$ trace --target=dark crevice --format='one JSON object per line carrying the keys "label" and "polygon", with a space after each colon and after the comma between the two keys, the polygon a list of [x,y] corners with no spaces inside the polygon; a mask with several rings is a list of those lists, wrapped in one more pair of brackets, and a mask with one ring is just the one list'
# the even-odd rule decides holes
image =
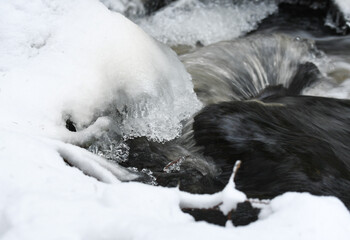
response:
{"label": "dark crevice", "polygon": [[77,131],[74,123],[69,119],[67,119],[66,122],[66,129],[67,129],[72,132],[76,132]]}

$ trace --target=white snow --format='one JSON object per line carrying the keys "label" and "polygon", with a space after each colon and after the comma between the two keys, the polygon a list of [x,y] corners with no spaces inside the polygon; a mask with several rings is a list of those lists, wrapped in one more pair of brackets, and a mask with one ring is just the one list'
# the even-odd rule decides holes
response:
{"label": "white snow", "polygon": [[[178,190],[151,186],[138,183],[122,183],[117,179],[126,180],[134,178],[132,174],[81,148],[71,144],[83,145],[107,131],[116,131],[128,136],[142,135],[162,141],[175,137],[178,133],[180,122],[201,107],[193,92],[190,77],[173,52],[155,41],[134,24],[119,14],[111,12],[98,0],[1,0],[0,5],[0,214],[0,240],[17,239],[85,239],[230,239],[329,239],[346,240],[350,234],[350,214],[341,202],[333,197],[316,197],[308,194],[288,193],[273,200],[264,207],[260,220],[246,227],[219,227],[203,222],[195,222],[192,217],[182,212],[180,206],[201,206],[211,202],[243,201],[246,197],[233,189],[216,195],[189,195]],[[68,115],[77,124],[78,132],[72,133],[65,129],[65,119]],[[128,109],[121,123],[108,109],[118,109],[122,112],[125,104]],[[233,206],[226,205],[225,212]],[[65,161],[74,167],[68,166]]]}
{"label": "white snow", "polygon": [[243,202],[247,200],[247,198],[245,194],[235,189],[234,177],[236,174],[240,164],[242,162],[237,160],[231,176],[229,182],[222,191],[214,194],[201,194],[203,195],[196,194],[192,194],[185,192],[179,192],[180,196],[180,207],[183,208],[202,208],[200,209],[212,208],[219,205],[219,208],[222,213],[226,215],[232,210],[235,209],[238,203]]}
{"label": "white snow", "polygon": [[174,52],[151,38],[133,23],[121,15],[110,11],[101,3],[93,0],[57,1],[45,1],[35,0],[28,4],[25,0],[1,1],[0,15],[3,19],[0,26],[1,36],[1,53],[0,70],[1,84],[0,107],[7,114],[3,114],[2,125],[20,130],[40,132],[45,135],[60,136],[64,133],[64,119],[69,115],[77,125],[78,129],[82,129],[92,124],[98,117],[108,115],[121,115],[123,123],[113,130],[128,137],[145,136],[160,141],[172,139],[178,135],[181,127],[180,122],[188,117],[200,108],[200,104],[195,95],[190,77]]}
{"label": "white snow", "polygon": [[339,10],[343,12],[345,16],[344,17],[349,20],[350,20],[350,0],[332,0],[339,6]]}
{"label": "white snow", "polygon": [[4,131],[1,133],[0,150],[0,239],[87,239],[164,239],[165,235],[167,239],[212,239],[216,238],[231,239],[236,237],[240,239],[309,239],[315,237],[321,240],[335,236],[338,240],[348,239],[349,233],[350,215],[341,202],[333,197],[316,197],[306,194],[288,193],[273,200],[263,210],[260,220],[246,227],[228,228],[220,227],[201,222],[196,223],[190,216],[181,212],[180,205],[186,202],[198,207],[202,206],[198,199],[214,205],[216,197],[219,204],[221,198],[214,195],[192,195],[190,200],[181,192],[176,189],[170,189],[135,183],[117,183],[115,179],[113,184],[105,184],[85,175],[75,168],[66,166],[62,159],[53,146],[50,140],[38,139],[28,135]]}

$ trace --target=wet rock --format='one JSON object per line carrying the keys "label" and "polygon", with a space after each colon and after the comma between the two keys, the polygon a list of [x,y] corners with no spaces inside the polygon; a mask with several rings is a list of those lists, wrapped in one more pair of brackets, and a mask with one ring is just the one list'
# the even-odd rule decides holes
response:
{"label": "wet rock", "polygon": [[[194,193],[212,193],[220,191],[225,186],[220,182],[213,175],[200,171],[196,165],[189,158],[187,162],[182,163],[178,168],[171,171],[166,171],[165,167],[174,161],[174,155],[175,157],[175,161],[181,158],[182,151],[178,150],[168,150],[174,148],[175,143],[171,143],[163,144],[150,141],[143,137],[141,138],[131,139],[126,142],[130,148],[128,161],[122,162],[119,164],[127,168],[134,168],[140,171],[143,169],[149,169],[154,177],[157,185],[168,187],[178,187],[183,191]],[[149,182],[149,177],[143,176],[137,180],[145,183]]]}
{"label": "wet rock", "polygon": [[147,14],[150,14],[157,11],[158,10],[175,1],[177,0],[142,0],[143,3]]}
{"label": "wet rock", "polygon": [[218,208],[210,209],[182,209],[182,211],[191,215],[195,218],[196,221],[206,221],[206,222],[222,226],[226,225],[227,221],[232,221],[234,226],[244,226],[249,224],[258,220],[258,214],[260,213],[260,209],[253,207],[250,202],[246,201],[238,204],[236,209],[232,210],[226,217]]}
{"label": "wet rock", "polygon": [[226,216],[220,211],[216,209],[182,209],[182,211],[191,215],[195,218],[196,221],[206,221],[206,222],[222,226],[226,226],[225,225],[228,220],[227,216]]}
{"label": "wet rock", "polygon": [[237,204],[237,208],[231,212],[231,214],[230,218],[234,226],[244,226],[256,221],[257,219],[258,221],[258,214],[260,213],[260,209],[256,208],[253,207],[250,202],[246,201],[247,202],[239,203]]}
{"label": "wet rock", "polygon": [[237,189],[241,190],[250,198],[270,199],[288,191],[303,192],[309,192],[315,195],[335,196],[342,200],[346,206],[350,209],[350,196],[348,192],[350,184],[350,148],[346,143],[350,142],[350,101],[336,99],[306,96],[277,96],[259,101],[226,102],[209,106],[195,117],[194,127],[194,137],[198,145],[204,148],[203,153],[213,158],[223,171],[219,178],[224,182],[227,182],[236,159],[242,160],[242,165],[235,178]]}
{"label": "wet rock", "polygon": [[295,32],[295,29],[307,31],[317,36],[321,36],[325,34],[335,35],[339,34],[342,35],[349,34],[350,30],[350,21],[348,18],[333,0],[279,0],[279,10],[275,13],[263,20],[256,31],[262,32],[262,30],[269,31]]}
{"label": "wet rock", "polygon": [[220,191],[224,186],[222,183],[212,176],[206,175],[201,174],[197,169],[193,168],[187,168],[177,173],[167,173],[157,172],[153,174],[156,176],[157,182],[160,186],[171,187],[176,187],[178,186],[180,190],[192,193],[201,194],[207,193],[208,194],[214,193]]}

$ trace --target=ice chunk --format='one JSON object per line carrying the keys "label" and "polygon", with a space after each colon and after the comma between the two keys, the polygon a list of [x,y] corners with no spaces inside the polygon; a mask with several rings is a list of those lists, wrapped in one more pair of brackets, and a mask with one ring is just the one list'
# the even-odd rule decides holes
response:
{"label": "ice chunk", "polygon": [[162,42],[172,45],[182,44],[189,45],[195,45],[198,41],[205,45],[224,40],[229,40],[240,36],[247,32],[252,30],[257,27],[257,23],[277,10],[277,5],[272,1],[244,1],[240,5],[233,1],[226,0],[218,1],[184,0],[179,0],[158,11],[152,16],[148,18],[144,18],[137,21],[144,30]]}

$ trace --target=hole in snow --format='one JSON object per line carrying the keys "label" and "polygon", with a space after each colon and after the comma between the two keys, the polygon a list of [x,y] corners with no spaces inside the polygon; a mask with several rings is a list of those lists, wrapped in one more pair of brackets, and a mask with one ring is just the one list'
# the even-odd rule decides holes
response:
{"label": "hole in snow", "polygon": [[74,132],[76,132],[76,128],[74,123],[69,119],[67,119],[66,122],[66,127],[69,131]]}

